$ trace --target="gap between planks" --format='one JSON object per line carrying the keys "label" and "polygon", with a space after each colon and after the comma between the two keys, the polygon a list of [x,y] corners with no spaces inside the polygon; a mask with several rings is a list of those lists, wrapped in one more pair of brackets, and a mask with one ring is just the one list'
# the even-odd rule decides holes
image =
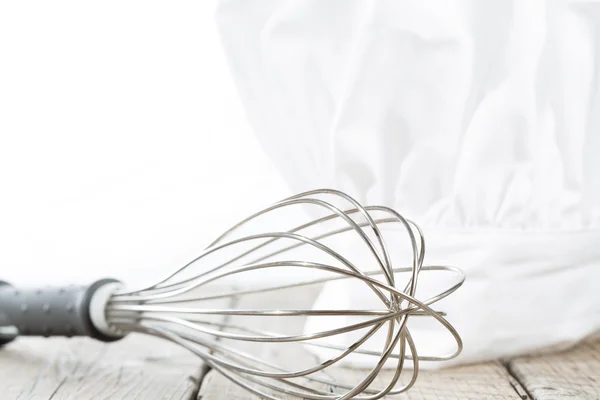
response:
{"label": "gap between planks", "polygon": [[546,354],[521,357],[510,360],[507,364],[508,369],[512,375],[516,377],[534,400],[600,400],[600,338],[596,337],[585,341],[568,350]]}

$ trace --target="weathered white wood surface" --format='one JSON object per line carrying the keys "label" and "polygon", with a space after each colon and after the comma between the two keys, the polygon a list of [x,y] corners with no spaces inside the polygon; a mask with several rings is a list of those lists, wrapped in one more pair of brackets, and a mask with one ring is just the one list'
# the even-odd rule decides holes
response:
{"label": "weathered white wood surface", "polygon": [[[387,396],[388,399],[445,400],[524,399],[522,395],[512,385],[510,379],[502,366],[495,363],[487,363],[480,365],[456,368],[442,371],[430,371],[422,372],[419,376],[419,380],[413,388],[405,394],[394,396]],[[205,378],[198,394],[198,400],[209,400],[226,399],[231,400],[256,399],[260,397],[251,395],[214,371],[210,371]],[[365,371],[347,370],[340,369],[339,373],[345,373],[351,376],[364,375]],[[382,382],[386,379],[390,379],[390,373],[386,372],[378,380]]]}
{"label": "weathered white wood surface", "polygon": [[195,395],[201,370],[201,362],[188,352],[162,340],[142,335],[133,334],[120,341],[107,344],[84,338],[62,339],[22,338],[0,349],[0,398],[4,400],[90,399],[190,399]]}
{"label": "weathered white wood surface", "polygon": [[595,400],[600,399],[600,340],[596,339],[584,342],[570,350],[546,355],[523,357],[512,360],[508,363],[508,367],[533,398],[541,400],[570,399]]}

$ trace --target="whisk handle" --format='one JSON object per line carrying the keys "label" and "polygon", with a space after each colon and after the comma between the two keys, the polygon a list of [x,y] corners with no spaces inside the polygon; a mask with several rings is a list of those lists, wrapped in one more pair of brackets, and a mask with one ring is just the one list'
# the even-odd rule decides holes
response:
{"label": "whisk handle", "polygon": [[0,282],[0,345],[7,343],[18,336],[63,336],[67,337],[78,336],[87,336],[103,341],[113,341],[119,339],[125,335],[108,330],[102,323],[104,309],[107,302],[119,283],[113,279],[102,279],[88,286],[78,286],[72,285],[60,287],[49,287],[20,290],[5,282]]}

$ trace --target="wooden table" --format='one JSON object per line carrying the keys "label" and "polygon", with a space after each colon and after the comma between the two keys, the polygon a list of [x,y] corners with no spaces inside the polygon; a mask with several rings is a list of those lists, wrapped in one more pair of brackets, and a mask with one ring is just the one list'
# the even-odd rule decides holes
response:
{"label": "wooden table", "polygon": [[[109,345],[84,338],[63,339],[21,338],[0,349],[0,400],[44,400],[161,399],[222,400],[256,399],[214,371],[209,370],[198,358],[185,350],[162,340],[135,334]],[[468,399],[478,400],[487,399],[586,399],[600,399],[600,341],[587,341],[568,351],[548,355],[525,357],[437,371],[420,372],[418,383],[406,394],[386,398],[423,400]],[[257,304],[230,299],[228,305],[255,309]],[[339,370],[339,374],[357,374],[356,370]],[[281,354],[292,359],[302,356],[297,354]],[[292,302],[295,296],[286,296]]]}

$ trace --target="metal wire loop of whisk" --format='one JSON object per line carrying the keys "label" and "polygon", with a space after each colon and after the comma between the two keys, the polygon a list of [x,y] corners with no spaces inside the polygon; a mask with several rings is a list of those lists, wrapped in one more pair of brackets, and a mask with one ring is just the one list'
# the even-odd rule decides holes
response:
{"label": "metal wire loop of whisk", "polygon": [[[456,357],[463,347],[460,336],[441,312],[434,311],[431,306],[455,291],[465,281],[462,272],[456,268],[445,266],[424,266],[425,240],[419,227],[390,208],[379,206],[363,206],[346,194],[335,190],[324,189],[306,192],[290,197],[252,215],[225,232],[196,258],[158,283],[140,290],[115,293],[107,306],[107,321],[116,329],[126,332],[137,331],[164,338],[185,347],[203,359],[207,365],[250,392],[267,399],[277,399],[281,396],[320,400],[357,398],[373,400],[388,395],[402,393],[415,384],[419,370],[420,361],[444,361]],[[336,281],[348,281],[360,284],[380,301],[380,309],[350,309],[278,308],[276,303],[273,309],[213,308],[202,306],[203,302],[280,292],[283,297],[286,290],[306,288]],[[448,331],[456,343],[455,351],[444,355],[419,355],[408,325],[409,318],[425,316],[432,318]],[[240,341],[277,345],[300,342],[302,351],[328,356],[315,357],[314,364],[297,368],[281,365],[235,346]],[[281,230],[246,234],[243,230],[255,221],[277,211],[300,206],[324,211],[320,216]],[[306,274],[310,279],[279,282],[260,287],[234,288],[215,293],[203,289],[231,278],[239,278],[252,273],[266,274],[289,269],[315,272]],[[273,318],[345,318],[345,325],[313,331],[290,334],[262,329]],[[394,224],[406,231],[411,251],[410,266],[395,268],[381,226]],[[334,248],[328,240],[346,234],[352,235],[369,255],[377,269],[368,271]],[[415,298],[419,277],[422,272],[451,273],[457,275],[453,285],[425,300]],[[372,359],[372,364],[356,382],[342,382],[327,372],[343,360],[357,356]],[[308,249],[330,261],[295,258],[296,251]],[[376,351],[364,345],[383,333],[383,347]],[[259,328],[251,327],[247,322],[235,323],[235,317],[259,319]],[[211,263],[196,270],[197,264],[217,255],[225,257],[215,264]],[[393,365],[388,382],[381,383],[381,370]],[[351,342],[345,345],[338,337],[349,334],[357,334]],[[407,378],[402,374],[407,360],[412,364]],[[397,284],[399,274],[408,277],[402,285]],[[215,315],[227,318],[218,320],[208,318]],[[339,223],[333,227],[328,226],[333,222]]]}

